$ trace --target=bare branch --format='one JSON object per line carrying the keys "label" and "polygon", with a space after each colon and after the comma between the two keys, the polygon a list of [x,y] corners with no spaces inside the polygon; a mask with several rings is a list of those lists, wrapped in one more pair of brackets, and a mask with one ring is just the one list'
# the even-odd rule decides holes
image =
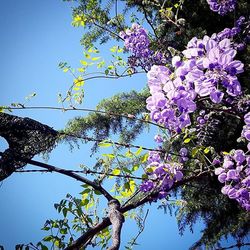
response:
{"label": "bare branch", "polygon": [[[146,178],[144,178],[135,176],[127,175],[115,174],[103,172],[94,171],[89,169],[85,170],[66,170],[73,173],[77,173],[92,174],[104,175],[117,177],[124,178],[128,178],[142,180]],[[14,172],[19,173],[30,173],[34,172],[47,173],[52,173],[52,170],[37,170],[34,169],[30,170],[17,170]]]}
{"label": "bare branch", "polygon": [[[114,199],[102,186],[88,179],[77,174],[72,172],[72,171],[56,167],[55,166],[44,163],[37,161],[23,158],[19,157],[19,159],[29,164],[47,169],[47,170],[59,173],[70,177],[74,179],[84,183],[90,186],[104,195],[105,198],[109,201]],[[4,153],[0,152],[0,156],[4,155],[2,154]]]}
{"label": "bare branch", "polygon": [[78,111],[91,112],[109,115],[110,116],[116,116],[126,118],[126,119],[139,121],[141,122],[150,124],[161,128],[166,129],[165,127],[153,122],[140,118],[135,117],[134,115],[126,114],[120,114],[111,112],[107,112],[102,110],[98,110],[86,108],[77,108],[73,107],[69,108],[60,107],[48,106],[26,106],[22,105],[19,107],[3,106],[4,109],[9,110],[22,110],[26,109],[34,110],[32,109],[40,110],[38,109],[56,110],[60,110],[64,112],[69,111]]}

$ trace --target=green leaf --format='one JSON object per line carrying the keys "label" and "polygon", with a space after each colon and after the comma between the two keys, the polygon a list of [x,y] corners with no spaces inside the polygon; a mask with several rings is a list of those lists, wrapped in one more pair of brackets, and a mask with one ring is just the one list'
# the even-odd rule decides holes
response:
{"label": "green leaf", "polygon": [[90,54],[86,53],[84,53],[85,57],[88,59],[92,58],[91,57]]}
{"label": "green leaf", "polygon": [[210,152],[210,148],[208,147],[204,149],[204,153],[207,154]]}
{"label": "green leaf", "polygon": [[117,168],[113,170],[112,173],[112,174],[117,175],[119,175],[121,171],[121,170]]}
{"label": "green leaf", "polygon": [[133,155],[129,149],[125,154],[126,157],[131,158],[133,157]]}
{"label": "green leaf", "polygon": [[186,138],[184,141],[185,144],[189,143],[191,140],[191,138]]}
{"label": "green leaf", "polygon": [[136,156],[140,155],[142,151],[142,147],[140,147],[135,153]]}
{"label": "green leaf", "polygon": [[193,148],[191,152],[191,156],[194,157],[196,156],[200,149],[200,147],[197,147]]}
{"label": "green leaf", "polygon": [[83,66],[87,66],[88,64],[88,62],[84,60],[80,60],[80,62]]}
{"label": "green leaf", "polygon": [[104,59],[103,61],[102,61],[97,64],[97,68],[101,68],[104,67],[105,63]]}
{"label": "green leaf", "polygon": [[89,199],[85,199],[83,200],[82,201],[82,205],[84,206],[88,205],[89,201]]}
{"label": "green leaf", "polygon": [[43,240],[44,241],[48,242],[53,240],[53,236],[51,235],[44,237]]}
{"label": "green leaf", "polygon": [[107,70],[111,70],[115,68],[113,65],[109,65],[107,68],[109,69]]}
{"label": "green leaf", "polygon": [[110,159],[116,158],[115,157],[115,155],[113,154],[102,154],[102,156],[107,157]]}
{"label": "green leaf", "polygon": [[132,169],[133,172],[139,169],[139,164],[137,164],[133,166]]}
{"label": "green leaf", "polygon": [[112,142],[111,144],[108,140],[105,140],[101,142],[97,145],[100,147],[108,147],[112,146]]}
{"label": "green leaf", "polygon": [[91,58],[92,61],[96,61],[100,59],[102,57],[95,57]]}
{"label": "green leaf", "polygon": [[67,208],[63,208],[62,213],[63,211],[63,216],[66,217],[67,215],[68,209]]}
{"label": "green leaf", "polygon": [[94,190],[94,193],[97,195],[102,195],[102,193],[100,191],[96,190]]}
{"label": "green leaf", "polygon": [[145,163],[147,161],[148,157],[148,153],[144,154],[141,158],[141,163]]}
{"label": "green leaf", "polygon": [[60,228],[60,233],[63,234],[67,234],[67,228],[62,228],[61,230]]}
{"label": "green leaf", "polygon": [[82,194],[88,194],[91,190],[88,188],[86,189],[79,193]]}

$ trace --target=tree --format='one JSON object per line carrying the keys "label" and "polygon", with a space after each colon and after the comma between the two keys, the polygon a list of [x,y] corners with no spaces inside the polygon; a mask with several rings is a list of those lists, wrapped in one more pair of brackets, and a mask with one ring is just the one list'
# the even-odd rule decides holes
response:
{"label": "tree", "polygon": [[[222,2],[218,4],[202,1],[196,3],[180,1],[175,4],[171,1],[79,1],[77,6],[73,11],[73,26],[84,26],[87,30],[82,40],[86,55],[78,72],[66,63],[62,62],[58,65],[65,72],[71,73],[75,79],[65,95],[58,95],[63,107],[44,107],[48,109],[60,109],[66,111],[82,110],[91,112],[87,117],[78,117],[70,121],[64,130],[58,131],[36,121],[26,118],[21,118],[5,113],[1,113],[1,126],[0,135],[8,141],[10,148],[1,154],[1,181],[15,172],[25,172],[24,165],[29,164],[43,168],[45,172],[54,171],[82,182],[82,200],[69,195],[54,207],[64,216],[63,220],[47,220],[43,229],[47,231],[54,228],[58,231],[56,235],[49,235],[36,245],[29,245],[30,248],[47,249],[44,242],[51,242],[53,246],[68,249],[78,249],[91,245],[105,248],[112,237],[111,249],[119,249],[122,225],[129,212],[147,203],[156,202],[160,199],[164,201],[161,207],[167,210],[175,209],[181,234],[187,225],[192,227],[198,218],[202,218],[206,226],[202,238],[193,245],[193,249],[204,246],[211,249],[218,244],[223,236],[231,235],[236,239],[238,247],[247,245],[244,240],[249,231],[249,178],[249,116],[248,59],[249,21],[239,16],[248,14],[249,4],[245,1],[232,2],[230,8]],[[50,152],[59,142],[69,142],[73,147],[75,143],[94,141],[93,154],[102,148],[110,150],[98,158],[94,168],[83,166],[81,170],[69,170],[32,160],[35,153]],[[111,98],[102,101],[95,110],[89,110],[79,107],[84,97],[84,83],[88,80],[95,78],[119,79],[125,77],[131,79],[135,74],[147,73],[149,85],[143,91],[118,94]],[[133,144],[138,135],[145,136],[147,128],[156,127],[160,130],[155,139],[160,145],[155,149]],[[98,56],[99,52],[95,45],[106,42],[111,39],[122,42],[110,49],[113,54],[113,61],[108,65]],[[108,208],[107,217],[100,221],[95,204],[98,196],[107,200]],[[32,108],[18,102],[10,106],[3,106],[2,111]],[[94,65],[102,71],[90,76],[85,72]],[[107,192],[106,183],[114,181],[114,192]],[[144,218],[137,217],[140,230],[139,235],[144,228]],[[94,175],[94,179],[84,177],[77,172]],[[136,243],[136,236],[127,247],[131,249]],[[143,24],[151,30],[149,34],[138,24]],[[130,15],[133,23],[132,27],[125,17]],[[73,223],[68,222],[69,214],[73,214]],[[169,202],[170,197],[178,198],[173,204]],[[134,10],[141,12],[137,16],[130,13]],[[112,224],[112,233],[107,227]],[[78,239],[70,230],[75,230]],[[230,12],[236,7],[235,13]],[[232,28],[223,30],[226,26]],[[20,250],[25,246],[19,245]]]}

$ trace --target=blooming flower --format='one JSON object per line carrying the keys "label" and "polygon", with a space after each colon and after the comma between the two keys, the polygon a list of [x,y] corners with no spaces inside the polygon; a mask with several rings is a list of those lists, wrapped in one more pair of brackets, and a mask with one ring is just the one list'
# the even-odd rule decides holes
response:
{"label": "blooming flower", "polygon": [[231,12],[235,9],[237,0],[207,0],[207,1],[209,5],[211,10],[215,12],[218,12],[218,14],[223,15],[228,14],[226,13]]}

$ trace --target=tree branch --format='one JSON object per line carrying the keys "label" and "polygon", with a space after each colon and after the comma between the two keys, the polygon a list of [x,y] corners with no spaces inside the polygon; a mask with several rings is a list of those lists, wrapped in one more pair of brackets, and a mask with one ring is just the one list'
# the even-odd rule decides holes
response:
{"label": "tree branch", "polygon": [[[85,170],[66,170],[74,173],[92,174],[104,175],[116,177],[123,178],[129,178],[133,179],[144,180],[145,178],[134,176],[129,175],[115,174],[103,172],[94,171],[89,169]],[[51,173],[54,171],[50,170],[37,170],[34,169],[30,170],[17,170],[14,172],[19,173],[30,173],[35,172],[46,173],[50,172]]]}
{"label": "tree branch", "polygon": [[[104,218],[102,222],[91,228],[84,234],[74,241],[71,246],[66,247],[64,250],[76,250],[78,249],[86,243],[90,239],[95,235],[106,228],[107,227],[111,225],[111,220],[107,217],[105,218]],[[158,193],[152,193],[137,202],[134,202],[130,204],[128,204],[123,207],[122,206],[119,212],[124,213],[131,210],[136,208],[148,202],[152,201],[157,194]],[[170,191],[183,185],[194,180],[196,180],[200,178],[209,173],[208,171],[204,171],[194,176],[191,176],[187,178],[175,183],[171,188],[169,191]]]}
{"label": "tree branch", "polygon": [[48,106],[27,106],[21,105],[20,107],[2,106],[0,106],[4,109],[9,110],[24,110],[31,109],[29,110],[38,109],[59,110],[64,111],[62,112],[71,111],[78,111],[91,112],[103,114],[111,116],[116,116],[126,118],[126,119],[139,121],[141,122],[150,124],[161,128],[166,129],[165,127],[153,122],[145,120],[141,118],[137,118],[133,115],[127,114],[119,114],[111,112],[107,112],[102,110],[98,110],[86,108],[77,108],[73,107],[69,108],[60,107]]}
{"label": "tree branch", "polygon": [[120,203],[118,200],[114,199],[114,200],[109,201],[108,205],[109,207],[109,218],[113,228],[112,229],[112,246],[107,250],[118,250],[120,246],[120,242],[122,225],[124,221],[124,217],[122,213],[118,210],[120,210]]}
{"label": "tree branch", "polygon": [[[114,199],[102,186],[88,179],[77,174],[72,172],[72,171],[56,167],[55,166],[44,163],[37,161],[23,158],[19,157],[19,159],[29,164],[47,169],[47,170],[59,173],[70,177],[74,179],[84,183],[90,186],[101,193],[102,193],[105,198],[109,201]],[[4,155],[2,154],[4,153],[0,152],[0,156]]]}

